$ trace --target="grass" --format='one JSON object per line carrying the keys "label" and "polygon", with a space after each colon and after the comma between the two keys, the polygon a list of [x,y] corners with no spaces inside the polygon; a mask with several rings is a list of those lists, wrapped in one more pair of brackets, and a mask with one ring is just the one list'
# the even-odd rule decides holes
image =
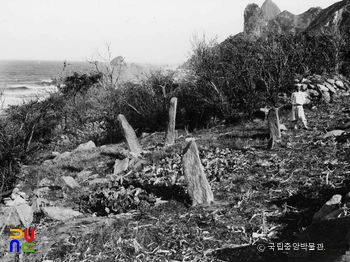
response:
{"label": "grass", "polygon": [[[336,104],[324,105],[317,105],[317,110],[306,110],[306,115],[313,130],[288,130],[282,134],[282,140],[273,150],[267,151],[266,144],[267,123],[263,121],[254,121],[226,127],[222,126],[198,131],[192,135],[196,138],[203,166],[213,191],[216,203],[210,206],[189,207],[186,197],[186,185],[183,178],[181,163],[182,151],[186,143],[184,134],[173,147],[164,148],[161,143],[165,134],[156,133],[141,140],[143,147],[150,151],[146,154],[147,163],[131,173],[123,183],[115,184],[116,188],[133,185],[168,202],[161,204],[141,203],[136,210],[129,210],[123,214],[111,214],[107,217],[95,217],[88,213],[85,217],[63,223],[54,221],[38,215],[35,223],[37,244],[37,253],[25,254],[26,261],[42,261],[43,259],[57,261],[258,261],[286,261],[288,253],[281,251],[272,251],[258,252],[257,244],[262,243],[266,245],[272,242],[295,242],[298,234],[311,224],[314,213],[335,194],[348,194],[350,184],[349,169],[350,144],[348,140],[340,143],[336,138],[322,139],[324,132],[337,128],[349,115],[345,112],[350,101],[349,96]],[[97,148],[85,153],[81,152],[73,154],[70,159],[48,166],[37,166],[29,167],[29,174],[25,179],[32,182],[34,187],[42,178],[47,177],[57,180],[60,176],[67,175],[75,176],[80,170],[90,170],[102,177],[112,173],[113,163],[123,144],[108,148]],[[82,192],[78,190],[68,191],[63,204],[78,208]],[[84,187],[85,193],[94,194],[92,188]],[[283,118],[288,128],[287,115]]]}

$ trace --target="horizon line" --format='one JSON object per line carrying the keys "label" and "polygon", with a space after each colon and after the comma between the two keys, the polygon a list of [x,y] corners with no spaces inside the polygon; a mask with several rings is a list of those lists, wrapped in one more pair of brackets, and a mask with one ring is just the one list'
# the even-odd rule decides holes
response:
{"label": "horizon line", "polygon": [[[84,62],[89,63],[89,61],[87,60],[72,60],[66,59],[62,60],[52,59],[54,60],[46,59],[6,59],[0,58],[0,61],[24,61],[43,62],[61,62],[63,63],[64,61],[71,62]],[[134,63],[135,64],[144,64],[163,65],[180,65],[186,62],[171,62],[173,63],[165,62],[139,62],[131,61],[129,62],[125,62],[128,64]],[[109,62],[98,60],[96,61],[100,62],[107,63]]]}

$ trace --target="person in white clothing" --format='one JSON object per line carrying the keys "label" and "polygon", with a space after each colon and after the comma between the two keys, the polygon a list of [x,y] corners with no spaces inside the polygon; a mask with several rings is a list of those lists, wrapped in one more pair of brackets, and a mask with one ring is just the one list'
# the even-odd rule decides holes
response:
{"label": "person in white clothing", "polygon": [[306,98],[306,93],[301,91],[301,85],[296,83],[296,87],[297,91],[293,93],[292,94],[291,98],[292,108],[292,119],[291,119],[294,126],[294,129],[298,129],[298,120],[301,119],[305,129],[310,129],[307,125],[307,121],[304,112],[303,105],[305,104]]}

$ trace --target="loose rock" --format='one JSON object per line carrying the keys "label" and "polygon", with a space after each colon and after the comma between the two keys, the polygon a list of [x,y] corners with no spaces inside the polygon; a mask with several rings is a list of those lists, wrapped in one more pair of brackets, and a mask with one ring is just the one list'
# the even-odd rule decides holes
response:
{"label": "loose rock", "polygon": [[52,185],[53,183],[53,181],[47,178],[43,178],[38,184],[39,187],[43,187]]}
{"label": "loose rock", "polygon": [[325,82],[325,86],[327,87],[330,92],[334,94],[336,91],[333,85],[329,84],[330,83]]}
{"label": "loose rock", "polygon": [[287,131],[288,129],[287,128],[284,124],[280,124],[279,127],[281,131]]}
{"label": "loose rock", "polygon": [[67,151],[63,153],[56,156],[53,160],[54,163],[59,162],[59,161],[64,160],[70,157],[71,154],[72,153]]}
{"label": "loose rock", "polygon": [[42,207],[41,210],[49,217],[56,220],[65,221],[73,218],[79,216],[83,215],[83,213],[76,211],[73,210],[69,208],[53,207]]}
{"label": "loose rock", "polygon": [[78,183],[74,180],[75,179],[69,176],[62,176],[60,179],[71,188],[73,189],[74,188],[80,187],[79,183]]}
{"label": "loose rock", "polygon": [[320,93],[318,91],[311,89],[309,89],[305,92],[311,97],[319,97]]}
{"label": "loose rock", "polygon": [[334,84],[335,82],[335,80],[333,79],[327,79],[326,81],[331,84]]}
{"label": "loose rock", "polygon": [[87,171],[82,171],[77,174],[76,179],[77,182],[83,182],[89,179],[93,173],[92,171],[89,171],[85,170]]}
{"label": "loose rock", "polygon": [[326,203],[319,211],[315,213],[313,217],[313,221],[316,221],[323,220],[331,218],[329,215],[332,211],[339,209],[339,207],[341,203],[342,196],[338,194],[336,195],[335,195],[328,201]]}
{"label": "loose rock", "polygon": [[123,160],[116,159],[114,166],[114,175],[116,175],[122,172],[127,170],[129,165],[129,160],[128,158],[124,158]]}
{"label": "loose rock", "polygon": [[344,89],[344,85],[343,82],[338,80],[338,81],[335,82],[335,85],[339,88]]}
{"label": "loose rock", "polygon": [[317,84],[318,89],[322,92],[328,92],[329,90],[326,86],[319,84]]}
{"label": "loose rock", "polygon": [[72,151],[75,152],[89,150],[94,149],[92,148],[96,148],[96,146],[94,142],[92,141],[88,141],[88,142],[81,144],[75,149]]}
{"label": "loose rock", "polygon": [[322,99],[327,103],[329,103],[331,101],[331,97],[329,92],[322,92]]}
{"label": "loose rock", "polygon": [[324,139],[330,137],[334,137],[332,136],[336,137],[341,135],[346,131],[342,130],[334,130],[327,132],[323,137]]}

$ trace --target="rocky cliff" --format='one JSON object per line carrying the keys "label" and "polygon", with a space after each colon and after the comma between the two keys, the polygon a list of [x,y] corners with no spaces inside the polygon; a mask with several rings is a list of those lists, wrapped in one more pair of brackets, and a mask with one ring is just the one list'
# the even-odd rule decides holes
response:
{"label": "rocky cliff", "polygon": [[345,0],[338,2],[323,10],[319,7],[314,7],[299,15],[295,15],[285,10],[286,11],[281,12],[277,5],[270,0],[266,0],[261,7],[255,4],[249,4],[246,8],[244,14],[244,34],[256,37],[261,37],[265,32],[280,33],[299,33],[304,31],[324,33],[330,33],[339,32],[342,34],[349,31],[350,21],[350,0]]}
{"label": "rocky cliff", "polygon": [[261,7],[261,9],[266,19],[268,19],[268,20],[276,16],[281,13],[281,11],[276,4],[271,1],[272,0],[266,0]]}
{"label": "rocky cliff", "polygon": [[249,4],[246,8],[244,12],[244,33],[248,34],[249,35],[260,37],[262,35],[263,31],[267,24],[267,19],[266,19],[262,10],[258,5],[254,4]]}
{"label": "rocky cliff", "polygon": [[281,13],[281,12],[277,5],[270,0],[266,0],[261,7],[255,4],[249,4],[246,8],[244,12],[244,33],[253,36],[258,37],[262,36],[267,27],[269,22]]}
{"label": "rocky cliff", "polygon": [[345,0],[338,2],[321,11],[317,17],[312,21],[306,31],[312,33],[339,33],[342,35],[346,33],[350,34],[350,0]]}
{"label": "rocky cliff", "polygon": [[307,11],[299,15],[295,15],[287,11],[284,11],[269,21],[266,29],[275,33],[298,33],[304,31],[319,14],[323,10],[319,8],[311,8]]}

